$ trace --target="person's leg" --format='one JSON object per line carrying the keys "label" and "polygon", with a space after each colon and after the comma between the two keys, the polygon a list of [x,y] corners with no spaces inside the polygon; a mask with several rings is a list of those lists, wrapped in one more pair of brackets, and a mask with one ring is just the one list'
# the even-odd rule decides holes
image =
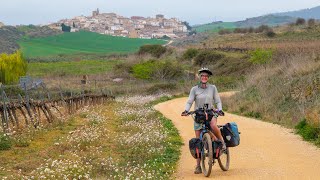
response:
{"label": "person's leg", "polygon": [[[203,172],[202,171],[200,165],[200,158],[197,158],[196,161],[197,165],[194,172],[195,174],[199,174]],[[200,135],[201,131],[199,130],[195,130],[195,132],[196,138],[200,138]]]}
{"label": "person's leg", "polygon": [[[195,132],[196,138],[200,138],[200,132],[202,131],[198,130],[195,130]],[[196,162],[197,160],[197,166],[200,166],[200,158],[197,158]]]}
{"label": "person's leg", "polygon": [[217,118],[215,118],[213,117],[210,123],[210,126],[213,131],[214,135],[220,140],[224,143],[224,140],[221,134],[220,130],[217,125]]}

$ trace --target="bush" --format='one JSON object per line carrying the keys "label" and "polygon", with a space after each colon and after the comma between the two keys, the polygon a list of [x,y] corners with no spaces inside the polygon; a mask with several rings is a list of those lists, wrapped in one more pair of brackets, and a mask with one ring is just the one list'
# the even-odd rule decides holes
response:
{"label": "bush", "polygon": [[27,67],[27,63],[23,57],[21,52],[19,51],[16,52],[16,53],[8,55],[7,53],[0,54],[0,82],[2,82],[4,84],[8,84],[13,83],[18,81],[20,76],[24,76],[26,75]]}
{"label": "bush", "polygon": [[315,19],[309,19],[308,22],[308,26],[310,27],[315,26],[316,22]]}
{"label": "bush", "polygon": [[145,79],[148,80],[148,79],[165,80],[174,79],[178,77],[181,77],[183,73],[183,69],[181,68],[179,64],[169,61],[159,61],[151,60],[149,61],[137,64],[133,66],[132,70],[134,77],[141,79]]}
{"label": "bush", "polygon": [[185,51],[182,57],[183,60],[191,60],[195,57],[196,57],[199,52],[198,50],[193,48],[189,48],[189,49]]}
{"label": "bush", "polygon": [[259,26],[259,27],[255,29],[255,33],[260,33],[270,31],[270,29],[273,30],[267,25],[263,25]]}
{"label": "bush", "polygon": [[214,64],[217,61],[225,57],[225,55],[214,51],[208,50],[204,50],[200,52],[199,52],[197,56],[195,57],[194,61],[194,65],[203,66],[210,64]]}
{"label": "bush", "polygon": [[113,69],[115,73],[116,74],[121,76],[118,77],[125,77],[129,74],[132,73],[132,69],[134,65],[134,63],[128,62],[124,62],[122,63],[116,64],[113,68]]}
{"label": "bush", "polygon": [[296,23],[294,24],[299,25],[304,25],[306,22],[307,21],[303,18],[297,18]]}
{"label": "bush", "polygon": [[4,134],[0,134],[0,150],[6,150],[10,149],[12,145],[11,140],[12,139],[8,138],[10,137]]}
{"label": "bush", "polygon": [[250,51],[249,53],[251,56],[249,60],[251,63],[256,64],[261,64],[265,66],[266,69],[266,64],[270,62],[271,62],[273,55],[273,51],[271,49],[269,50],[258,49],[260,48],[257,49],[253,51]]}
{"label": "bush", "polygon": [[271,28],[270,30],[266,32],[267,37],[268,37],[272,38],[276,36],[276,34]]}
{"label": "bush", "polygon": [[244,33],[242,34],[247,33],[249,32],[249,29],[245,28],[235,28],[234,31],[234,33]]}
{"label": "bush", "polygon": [[218,31],[218,34],[222,35],[226,34],[230,34],[231,32],[231,30],[227,29],[222,29]]}
{"label": "bush", "polygon": [[319,129],[312,126],[307,123],[306,119],[303,119],[303,120],[299,122],[297,126],[295,128],[297,129],[297,133],[301,135],[304,138],[302,139],[309,140],[315,140],[319,137],[319,133],[320,133]]}
{"label": "bush", "polygon": [[138,52],[139,55],[147,54],[151,54],[154,57],[158,58],[165,53],[166,53],[167,49],[167,48],[161,45],[144,45],[142,46],[141,46]]}

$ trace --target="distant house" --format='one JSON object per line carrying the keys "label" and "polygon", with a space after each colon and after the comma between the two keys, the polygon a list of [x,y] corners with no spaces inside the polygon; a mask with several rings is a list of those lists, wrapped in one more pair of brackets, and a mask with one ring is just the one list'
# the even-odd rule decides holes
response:
{"label": "distant house", "polygon": [[74,28],[72,26],[70,32],[78,32],[80,30],[78,28]]}
{"label": "distant house", "polygon": [[142,20],[146,18],[139,16],[138,16],[132,16],[131,19],[134,20]]}
{"label": "distant house", "polygon": [[138,31],[134,30],[131,30],[129,33],[129,37],[132,38],[138,38],[139,36]]}
{"label": "distant house", "polygon": [[99,9],[97,7],[97,10],[92,12],[92,15],[93,17],[99,15]]}
{"label": "distant house", "polygon": [[0,22],[0,27],[3,27],[4,25],[4,23]]}
{"label": "distant house", "polygon": [[156,19],[164,19],[164,15],[160,14],[157,14],[156,17]]}

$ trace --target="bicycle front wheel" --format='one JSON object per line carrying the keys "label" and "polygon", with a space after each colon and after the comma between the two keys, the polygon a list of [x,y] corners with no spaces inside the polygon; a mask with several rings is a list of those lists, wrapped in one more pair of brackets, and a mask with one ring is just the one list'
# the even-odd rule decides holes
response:
{"label": "bicycle front wheel", "polygon": [[213,154],[212,141],[210,135],[207,133],[205,133],[202,140],[202,144],[201,159],[201,167],[203,172],[206,177],[209,177],[211,173],[213,162]]}
{"label": "bicycle front wheel", "polygon": [[230,152],[228,146],[225,151],[222,151],[218,159],[219,167],[220,165],[221,170],[226,171],[229,169],[230,159]]}

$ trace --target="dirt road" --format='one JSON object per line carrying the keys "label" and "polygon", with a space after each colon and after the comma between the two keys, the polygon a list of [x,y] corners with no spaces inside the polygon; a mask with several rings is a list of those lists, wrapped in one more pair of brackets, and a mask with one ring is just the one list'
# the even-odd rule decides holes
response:
{"label": "dirt road", "polygon": [[[223,124],[227,122],[236,122],[241,132],[241,141],[239,146],[231,149],[231,162],[229,171],[223,173],[217,162],[214,166],[210,178],[221,179],[304,179],[320,179],[320,149],[317,149],[315,146],[303,141],[300,137],[294,134],[291,130],[272,124],[253,119],[226,113],[226,116],[218,118],[218,124]],[[185,145],[182,148],[182,154],[179,163],[177,172],[175,175],[177,179],[196,179],[205,178],[203,174],[195,175],[193,172],[195,165],[195,159],[190,155],[188,147],[188,141],[194,136],[193,125],[193,121],[191,117],[181,117],[180,115],[184,108],[187,98],[179,98],[155,105],[155,108],[168,118],[172,120],[179,131]]]}

